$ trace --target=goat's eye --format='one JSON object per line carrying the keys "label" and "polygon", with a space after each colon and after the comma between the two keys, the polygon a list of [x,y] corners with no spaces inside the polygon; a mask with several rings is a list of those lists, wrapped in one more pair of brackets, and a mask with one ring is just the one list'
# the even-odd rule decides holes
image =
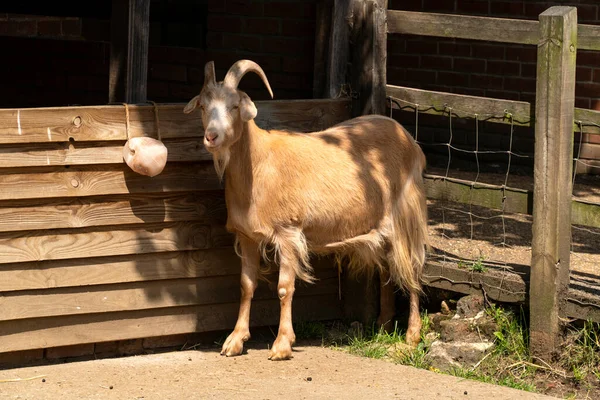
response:
{"label": "goat's eye", "polygon": [[236,110],[240,107],[238,105],[234,105],[229,108],[232,110]]}

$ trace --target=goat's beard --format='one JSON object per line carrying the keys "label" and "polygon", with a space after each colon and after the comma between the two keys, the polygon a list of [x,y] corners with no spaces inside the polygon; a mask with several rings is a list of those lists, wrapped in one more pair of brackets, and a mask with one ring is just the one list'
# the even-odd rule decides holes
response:
{"label": "goat's beard", "polygon": [[214,167],[218,176],[220,181],[222,181],[226,169],[229,163],[230,159],[230,149],[222,149],[217,152],[213,153],[213,157]]}

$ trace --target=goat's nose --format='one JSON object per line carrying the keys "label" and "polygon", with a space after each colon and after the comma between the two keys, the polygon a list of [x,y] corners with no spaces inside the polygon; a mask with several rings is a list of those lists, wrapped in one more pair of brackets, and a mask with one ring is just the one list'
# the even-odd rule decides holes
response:
{"label": "goat's nose", "polygon": [[210,130],[210,131],[207,130],[204,135],[207,142],[212,144],[217,139],[218,135],[218,133],[214,131]]}

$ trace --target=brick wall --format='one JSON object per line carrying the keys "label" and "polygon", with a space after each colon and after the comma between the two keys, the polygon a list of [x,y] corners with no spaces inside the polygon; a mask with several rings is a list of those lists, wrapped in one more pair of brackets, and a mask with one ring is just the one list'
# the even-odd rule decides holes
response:
{"label": "brick wall", "polygon": [[[535,101],[536,46],[508,45],[498,43],[409,36],[390,35],[388,46],[388,83],[433,90],[447,91],[457,93],[526,101]],[[546,9],[555,5],[568,5],[577,7],[579,24],[600,24],[600,3],[596,0],[559,1],[521,0],[415,0],[411,1],[389,0],[390,9],[527,19],[538,19],[538,15]],[[579,50],[577,55],[576,90],[576,107],[600,109],[600,52],[584,51]]]}
{"label": "brick wall", "polygon": [[[152,14],[152,8],[157,13],[166,13],[157,0],[152,3],[149,58],[148,99],[159,102],[185,102],[198,93],[202,86],[204,64],[210,60],[215,60],[218,79],[222,79],[227,69],[238,59],[249,58],[259,63],[266,72],[276,99],[312,98],[315,19],[315,0],[206,0],[204,4],[205,16],[200,8],[192,29],[180,30],[180,43],[190,43],[190,35],[201,35],[202,39],[194,41],[205,45],[187,47],[161,44],[177,42],[176,32],[169,21],[159,21]],[[93,16],[73,17],[48,17],[23,14],[0,14],[0,44],[5,62],[0,64],[0,85],[3,89],[0,107],[18,107],[105,104],[108,97],[108,80],[110,23],[105,12]],[[267,99],[268,93],[256,75],[249,74],[239,86],[255,99]],[[205,30],[198,28],[205,23]]]}

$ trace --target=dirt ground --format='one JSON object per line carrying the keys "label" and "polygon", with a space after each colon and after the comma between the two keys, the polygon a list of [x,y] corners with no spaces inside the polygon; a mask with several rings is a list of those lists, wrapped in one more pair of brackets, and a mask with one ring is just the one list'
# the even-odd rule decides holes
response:
{"label": "dirt ground", "polygon": [[[267,343],[256,343],[242,356],[230,358],[220,356],[216,348],[197,350],[178,351],[146,355],[0,370],[0,399],[22,400],[45,399],[214,399],[444,399],[551,399],[551,397],[449,376],[379,360],[362,358],[340,351],[306,343],[295,347],[294,357],[291,361],[275,362],[267,360]],[[24,379],[16,382],[5,382],[15,378]]]}

